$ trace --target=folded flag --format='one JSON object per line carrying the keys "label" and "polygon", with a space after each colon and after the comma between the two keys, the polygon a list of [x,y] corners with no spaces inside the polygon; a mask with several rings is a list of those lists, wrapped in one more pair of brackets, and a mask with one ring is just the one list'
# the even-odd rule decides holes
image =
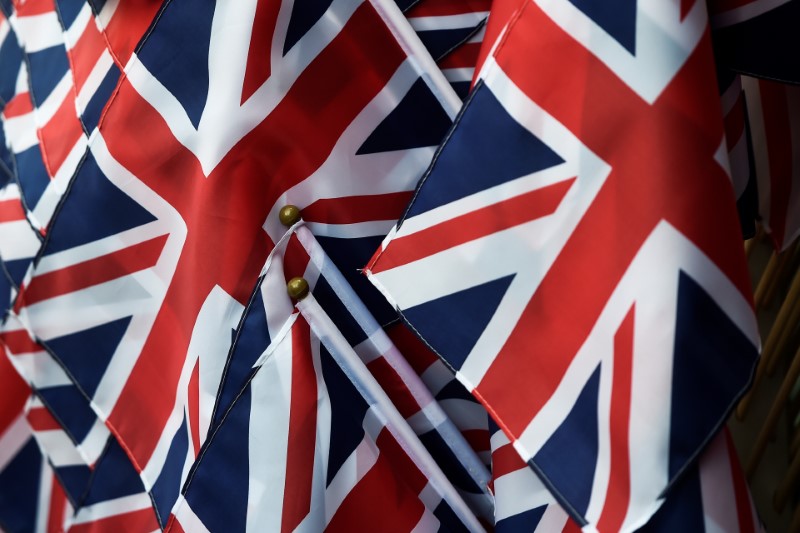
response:
{"label": "folded flag", "polygon": [[[473,512],[487,523],[491,523],[493,512],[493,498],[489,490],[490,474],[460,430],[449,417],[427,386],[386,334],[304,224],[295,225],[277,245],[267,262],[262,278],[257,286],[238,327],[223,375],[219,398],[215,411],[213,428],[217,426],[258,367],[253,365],[270,349],[271,340],[280,337],[291,320],[293,305],[286,291],[286,283],[290,278],[301,277],[307,281],[310,292],[325,310],[351,348],[405,420]],[[464,409],[456,420],[462,422],[473,413]],[[483,423],[487,416],[483,411]]]}
{"label": "folded flag", "polygon": [[410,207],[365,270],[421,337],[451,365],[459,379],[486,407],[567,512],[587,531],[630,531],[645,524],[663,502],[665,494],[709,442],[748,383],[758,351],[758,337],[731,184],[704,2],[668,2],[655,15],[642,3],[615,6],[565,1],[519,1],[480,73],[478,83],[420,185]]}
{"label": "folded flag", "polygon": [[[639,533],[668,533],[681,530],[696,532],[752,533],[764,531],[756,512],[728,430],[724,429],[712,442],[699,461],[673,489],[664,504],[645,526],[639,529]],[[495,533],[530,533],[579,532],[579,527],[556,502],[543,484],[519,457],[507,437],[496,426],[492,438],[492,452],[494,487],[496,498]]]}
{"label": "folded flag", "polygon": [[776,250],[786,250],[800,235],[800,86],[741,76],[752,145],[752,151],[758,192],[759,212],[762,224],[771,237]]}
{"label": "folded flag", "polygon": [[336,531],[371,527],[384,522],[399,531],[467,530],[480,532],[483,528],[359,358],[310,294],[298,305],[299,313],[292,313],[286,326],[256,363],[255,372],[221,420],[190,473],[183,494],[175,507],[168,531]]}
{"label": "folded flag", "polygon": [[800,45],[800,37],[795,30],[797,21],[800,17],[800,0],[709,0],[708,4],[716,58],[720,65],[745,75],[788,83],[800,83],[800,59],[796,54],[786,53],[787,50],[796,50]]}
{"label": "folded flag", "polygon": [[[245,6],[224,2],[192,6],[178,2],[164,2],[143,40],[136,45],[135,32],[154,11],[109,2],[99,10],[58,4],[66,45],[52,46],[80,72],[56,72],[58,79],[76,80],[77,110],[83,110],[82,90],[91,83],[104,90],[107,75],[112,84],[67,189],[46,229],[45,242],[21,284],[12,312],[15,319],[52,355],[129,455],[164,519],[168,514],[208,431],[214,397],[234,330],[267,255],[285,231],[277,212],[287,203],[298,205],[324,248],[362,292],[373,291],[372,301],[383,304],[382,323],[394,318],[394,313],[357,272],[398,217],[460,103],[397,7],[389,1],[338,1],[310,10],[300,4],[252,0]],[[89,46],[101,29],[106,52]],[[115,20],[131,20],[131,26],[117,25]],[[126,75],[115,78],[115,67]]]}
{"label": "folded flag", "polygon": [[33,431],[25,414],[25,407],[31,393],[30,389],[16,372],[6,357],[4,350],[0,346],[0,385],[4,399],[0,406],[0,528],[10,533],[33,531],[33,528],[59,530],[70,512],[68,500],[56,480],[47,459],[42,455],[33,436]]}

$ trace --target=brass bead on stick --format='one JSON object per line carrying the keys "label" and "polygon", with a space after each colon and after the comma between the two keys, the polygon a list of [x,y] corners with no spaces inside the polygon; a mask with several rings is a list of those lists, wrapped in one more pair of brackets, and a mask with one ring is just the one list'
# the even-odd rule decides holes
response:
{"label": "brass bead on stick", "polygon": [[299,221],[301,217],[301,213],[300,209],[296,206],[291,204],[285,206],[280,209],[279,214],[279,219],[282,224],[288,227],[290,227]]}
{"label": "brass bead on stick", "polygon": [[300,277],[295,277],[290,280],[287,284],[287,291],[291,298],[295,300],[301,300],[307,296],[309,292],[309,287],[308,283],[304,278]]}

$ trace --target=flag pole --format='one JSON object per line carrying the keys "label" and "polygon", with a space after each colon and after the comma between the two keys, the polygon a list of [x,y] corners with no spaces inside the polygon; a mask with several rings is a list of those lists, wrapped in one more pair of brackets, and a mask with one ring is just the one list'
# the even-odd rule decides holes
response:
{"label": "flag pole", "polygon": [[762,427],[752,451],[746,467],[746,475],[748,479],[751,479],[757,467],[771,437],[781,413],[800,373],[800,348],[795,354],[790,367],[784,379]]}
{"label": "flag pole", "polygon": [[778,513],[782,513],[789,498],[789,496],[793,494],[793,490],[800,475],[800,454],[795,454],[793,459],[786,474],[781,481],[773,496],[773,507]]}
{"label": "flag pole", "polygon": [[743,397],[736,409],[736,416],[740,421],[744,418],[751,402],[753,395],[770,368],[774,371],[774,364],[771,360],[776,357],[776,349],[786,329],[793,324],[790,320],[794,315],[796,321],[800,309],[795,313],[795,307],[800,308],[800,274],[795,274],[793,281],[786,298],[781,306],[776,319],[768,335],[762,351],[761,358],[756,371],[750,391]]}

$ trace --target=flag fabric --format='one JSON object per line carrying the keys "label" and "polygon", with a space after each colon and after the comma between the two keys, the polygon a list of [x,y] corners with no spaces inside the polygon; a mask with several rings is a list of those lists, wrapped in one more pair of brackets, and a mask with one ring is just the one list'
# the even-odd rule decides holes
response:
{"label": "flag fabric", "polygon": [[[699,460],[671,492],[664,504],[648,523],[638,531],[645,533],[666,533],[682,529],[689,531],[706,532],[748,533],[764,531],[755,509],[729,432],[725,429],[717,435]],[[496,425],[492,438],[492,452],[494,487],[497,500],[495,533],[515,533],[530,532],[543,533],[579,531],[579,527],[558,504],[544,485],[521,459],[504,433]]]}
{"label": "flag fabric", "polygon": [[63,492],[55,481],[52,470],[40,452],[33,436],[33,431],[25,415],[24,409],[30,395],[30,389],[15,371],[3,352],[0,358],[0,383],[3,393],[3,401],[0,405],[0,528],[7,532],[30,531],[37,525],[42,531],[52,521],[53,526],[61,526],[68,513],[68,502]]}
{"label": "flag fabric", "polygon": [[[332,531],[368,528],[384,522],[399,531],[469,530],[480,531],[482,527],[369,371],[310,294],[297,307],[300,312],[291,314],[285,328],[258,359],[252,376],[221,420],[189,476],[184,492],[177,504],[168,531]],[[265,455],[277,459],[272,461],[259,460]]]}
{"label": "flag fabric", "polygon": [[757,352],[758,339],[730,181],[704,3],[673,3],[663,7],[659,21],[669,32],[656,31],[646,5],[627,5],[623,13],[582,3],[519,1],[491,56],[483,64],[477,85],[422,181],[408,210],[369,264],[366,273],[430,346],[450,364],[463,384],[484,403],[519,451],[573,518],[587,530],[629,531],[645,524],[663,502],[664,492],[676,482],[727,418],[730,409],[749,382]]}
{"label": "flag fabric", "polygon": [[800,60],[793,54],[786,54],[785,50],[795,50],[800,44],[800,37],[792,30],[800,14],[800,3],[796,0],[709,0],[708,4],[715,49],[716,59],[719,64],[740,74],[787,83],[800,83]]}
{"label": "flag fabric", "polygon": [[[706,12],[702,2],[588,4],[581,0],[249,0],[237,1],[0,0],[0,386],[0,527],[5,531],[331,531],[391,527],[398,531],[610,531],[635,529],[753,531],[758,525],[728,441],[713,437],[749,376],[757,344],[732,200],[750,201],[754,175],[770,184],[760,208],[777,242],[787,244],[795,234],[787,185],[793,93],[761,81],[721,78],[722,116],[713,80]],[[718,34],[797,3],[760,1],[711,7]],[[287,280],[303,276],[310,295],[296,302],[287,295]],[[298,207],[301,220],[283,220],[286,205]]]}
{"label": "flag fabric", "polygon": [[303,223],[298,223],[279,243],[268,260],[263,274],[237,329],[224,373],[212,426],[212,432],[252,377],[254,366],[263,354],[271,351],[271,340],[285,334],[286,325],[293,320],[293,306],[284,288],[289,279],[300,276],[308,281],[311,294],[330,313],[331,319],[360,361],[379,385],[430,455],[443,469],[447,477],[474,514],[491,524],[493,509],[493,498],[489,490],[490,474],[466,438],[472,428],[462,423],[471,414],[464,410],[459,414],[457,427],[434,396],[433,392],[392,342]]}
{"label": "flag fabric", "polygon": [[[251,2],[247,7],[209,3],[200,11],[176,2],[164,4],[144,40],[132,50],[99,12],[93,19],[108,37],[110,55],[125,63],[109,101],[105,104],[68,190],[46,232],[45,242],[16,299],[13,315],[57,361],[130,455],[162,517],[167,517],[201,442],[193,437],[207,429],[191,427],[196,387],[206,387],[214,394],[233,330],[266,254],[285,231],[277,212],[286,202],[301,206],[311,229],[340,265],[362,265],[399,214],[458,106],[457,98],[401,14],[389,3],[342,1],[310,15],[303,5]],[[212,256],[224,256],[224,262],[199,277],[185,274]],[[204,46],[183,46],[184,40],[203,34]],[[138,148],[148,142],[160,148],[159,157]],[[263,45],[273,51],[268,56],[248,51]],[[181,85],[189,72],[200,81]],[[86,345],[95,346],[90,360],[83,353]],[[359,279],[355,268],[347,268],[351,278]],[[353,283],[372,291],[363,279]]]}
{"label": "flag fabric", "polygon": [[737,208],[743,236],[746,240],[756,235],[756,222],[759,218],[758,195],[758,188],[753,155],[753,140],[744,92],[742,88],[742,77],[728,69],[718,68],[717,72],[725,131],[726,144],[730,166],[730,173],[737,204]]}
{"label": "flag fabric", "polygon": [[777,251],[786,250],[800,235],[800,87],[773,81],[741,76],[752,141],[752,151],[758,192],[759,212],[762,224],[771,237]]}
{"label": "flag fabric", "polygon": [[413,368],[433,396],[464,437],[483,463],[489,468],[491,463],[490,430],[489,431],[490,418],[484,407],[471,395],[457,379],[448,366],[403,323],[397,322],[387,328],[387,334],[403,356]]}
{"label": "flag fabric", "polygon": [[[18,381],[20,375],[34,377],[39,386],[32,389],[24,387],[28,398],[19,416],[2,438],[8,455],[15,453],[14,441],[23,445],[18,454],[5,468],[0,467],[0,484],[8,491],[4,495],[10,508],[5,511],[11,518],[11,525],[5,525],[8,531],[32,531],[35,524],[40,530],[77,532],[112,530],[125,526],[126,531],[147,533],[157,529],[158,524],[151,500],[132,464],[123,449],[102,423],[98,422],[87,403],[63,375],[53,375],[54,367],[47,367],[48,357],[41,350],[11,355],[6,346],[20,347],[19,332],[9,334],[3,334],[4,350],[11,357],[3,357],[3,370],[8,370]],[[14,492],[15,480],[26,479],[33,483],[28,491]],[[94,422],[87,432],[81,432],[83,421],[88,420]],[[22,503],[35,505],[23,513],[16,507]],[[15,386],[4,387],[12,395]],[[20,436],[27,436],[26,440],[20,441]]]}
{"label": "flag fabric", "polygon": [[423,0],[414,3],[404,12],[411,25],[441,69],[443,74],[456,92],[462,99],[466,98],[470,88],[477,59],[484,36],[484,29],[491,5],[491,0],[473,0],[457,2],[450,0]]}
{"label": "flag fabric", "polygon": [[35,392],[36,404],[33,411],[38,411],[42,414],[33,416],[38,420],[42,420],[45,426],[56,429],[47,417],[53,417],[57,420],[58,428],[72,443],[83,464],[90,465],[95,463],[106,446],[110,432],[103,422],[97,418],[89,403],[69,375],[45,349],[42,345],[36,342],[14,317],[10,316],[6,321],[4,330],[0,334],[0,342],[9,361]]}

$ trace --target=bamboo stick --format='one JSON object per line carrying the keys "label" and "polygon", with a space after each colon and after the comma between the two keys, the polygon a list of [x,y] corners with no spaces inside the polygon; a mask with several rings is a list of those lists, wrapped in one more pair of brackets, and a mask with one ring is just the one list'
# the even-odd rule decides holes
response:
{"label": "bamboo stick", "polygon": [[773,497],[773,507],[778,513],[782,513],[789,497],[796,486],[798,478],[800,475],[800,455],[795,455],[790,465],[786,474],[775,491]]}
{"label": "bamboo stick", "polygon": [[798,350],[793,359],[790,367],[784,379],[762,427],[760,431],[750,456],[745,470],[747,478],[751,479],[756,469],[765,450],[779,418],[785,406],[786,402],[797,379],[800,374],[800,350]]}
{"label": "bamboo stick", "polygon": [[766,369],[772,365],[771,361],[776,355],[776,348],[785,328],[789,323],[794,306],[800,297],[800,276],[796,272],[786,298],[779,311],[773,326],[768,335],[763,347],[760,361],[757,367],[756,371],[750,391],[743,397],[736,409],[736,415],[739,420],[745,419],[744,418],[754,395],[763,378],[766,373]]}
{"label": "bamboo stick", "polygon": [[777,273],[782,259],[785,259],[785,254],[780,254],[773,252],[757,284],[754,294],[754,305],[757,310],[763,307],[765,303],[765,297],[769,290],[777,281]]}
{"label": "bamboo stick", "polygon": [[782,360],[782,357],[789,347],[790,342],[794,336],[798,322],[800,319],[800,297],[793,302],[789,302],[790,308],[790,313],[785,326],[782,330],[778,332],[778,338],[773,349],[775,354],[769,360],[767,367],[767,376],[772,376],[777,368],[778,362]]}

